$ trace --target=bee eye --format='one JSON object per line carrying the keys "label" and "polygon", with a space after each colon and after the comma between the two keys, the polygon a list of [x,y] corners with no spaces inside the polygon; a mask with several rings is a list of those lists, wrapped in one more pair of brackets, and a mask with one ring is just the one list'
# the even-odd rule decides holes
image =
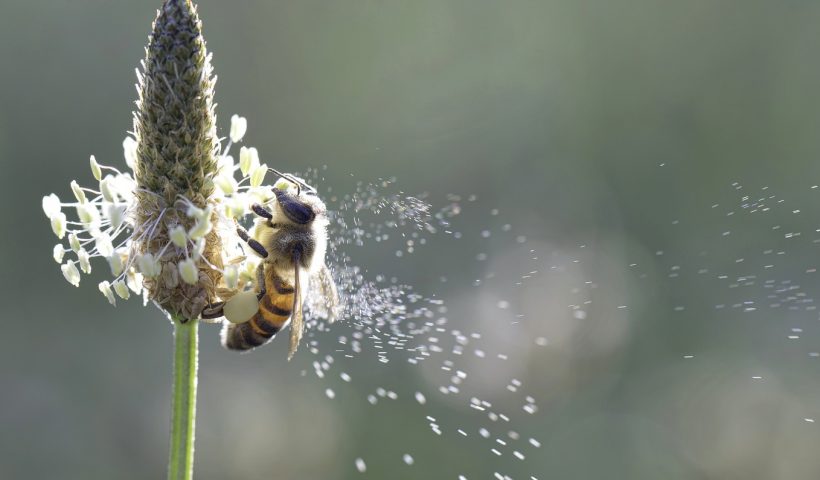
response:
{"label": "bee eye", "polygon": [[300,201],[296,197],[275,188],[273,190],[283,212],[289,220],[297,224],[305,225],[314,220],[315,214],[308,204]]}

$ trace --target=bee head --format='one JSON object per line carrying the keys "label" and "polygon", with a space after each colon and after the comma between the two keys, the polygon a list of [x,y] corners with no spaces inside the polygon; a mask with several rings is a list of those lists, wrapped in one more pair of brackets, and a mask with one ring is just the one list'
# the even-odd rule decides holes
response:
{"label": "bee head", "polygon": [[280,207],[285,216],[295,224],[306,225],[312,222],[316,217],[315,202],[311,201],[311,197],[316,198],[315,196],[308,193],[296,195],[291,194],[277,188],[272,188],[273,192]]}

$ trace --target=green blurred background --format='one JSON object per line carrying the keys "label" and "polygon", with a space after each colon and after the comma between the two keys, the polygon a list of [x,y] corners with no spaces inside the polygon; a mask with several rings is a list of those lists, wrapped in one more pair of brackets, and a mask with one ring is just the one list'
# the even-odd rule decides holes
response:
{"label": "green blurred background", "polygon": [[[518,478],[701,479],[820,478],[820,426],[804,419],[820,418],[817,312],[813,310],[814,276],[820,171],[820,3],[807,1],[370,1],[202,1],[199,9],[216,73],[219,125],[225,136],[231,113],[249,118],[248,142],[258,147],[263,160],[287,171],[329,165],[324,186],[350,192],[350,174],[364,181],[395,175],[403,192],[427,192],[438,202],[448,193],[477,194],[457,220],[465,235],[459,242],[434,238],[410,259],[357,249],[357,262],[449,301],[451,328],[482,331],[491,351],[497,340],[514,361],[493,369],[465,360],[491,399],[515,376],[538,401],[539,411],[531,417],[515,406],[510,425],[539,438],[542,448],[527,450],[527,462],[493,455],[475,432],[488,422],[460,403],[437,394],[437,373],[398,361],[383,365],[372,356],[338,363],[333,380],[313,377],[309,351],[286,364],[282,340],[252,355],[236,356],[218,347],[216,327],[203,326],[196,478],[211,479],[493,478],[494,471]],[[71,178],[89,184],[88,154],[107,164],[123,165],[121,141],[131,127],[135,74],[158,2],[65,0],[4,2],[0,8],[0,209],[5,220],[0,243],[3,330],[0,339],[0,478],[162,478],[165,472],[170,386],[170,326],[157,312],[130,301],[112,310],[96,289],[103,265],[76,290],[64,281],[50,254],[55,241],[40,208],[40,197],[52,191],[67,199]],[[584,282],[595,282],[593,307],[583,319],[570,314]],[[523,316],[513,335],[503,314],[481,306],[503,297]],[[464,439],[450,427],[440,438],[431,432],[424,415],[459,425],[471,435]],[[399,400],[371,406],[365,398],[379,385],[398,390]],[[513,232],[484,239],[478,232],[511,223]],[[542,273],[522,287],[514,283],[530,269]],[[428,392],[424,409],[411,398],[415,390]],[[552,275],[549,266],[566,260],[569,271]],[[327,338],[351,333],[345,324],[334,326]],[[765,197],[769,211],[743,207]],[[367,460],[367,473],[356,472],[356,457]],[[412,467],[401,462],[403,452],[415,456]],[[338,380],[339,370],[354,377],[350,384]],[[495,273],[478,288],[472,280]]]}

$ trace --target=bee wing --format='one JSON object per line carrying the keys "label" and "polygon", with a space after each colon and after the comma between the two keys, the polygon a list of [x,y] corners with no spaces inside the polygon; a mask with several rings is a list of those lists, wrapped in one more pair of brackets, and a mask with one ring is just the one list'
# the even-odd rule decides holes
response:
{"label": "bee wing", "polygon": [[329,322],[333,322],[339,317],[340,301],[337,289],[332,277],[330,270],[326,265],[323,265],[314,275],[311,279],[311,288],[313,291],[315,283],[319,294],[310,304],[312,307],[316,307],[320,316],[327,318]]}
{"label": "bee wing", "polygon": [[300,286],[300,275],[299,260],[297,256],[295,264],[294,285],[294,302],[291,317],[291,328],[288,360],[292,359],[293,356],[297,350],[303,334],[304,325],[303,320],[302,304]]}

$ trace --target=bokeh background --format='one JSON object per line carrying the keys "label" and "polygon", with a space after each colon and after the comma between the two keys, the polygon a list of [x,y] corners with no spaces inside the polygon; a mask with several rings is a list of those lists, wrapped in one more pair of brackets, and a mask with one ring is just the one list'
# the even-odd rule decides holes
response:
{"label": "bokeh background", "polygon": [[[820,478],[820,381],[814,275],[820,174],[820,4],[804,1],[449,1],[199,1],[199,9],[216,73],[219,123],[224,136],[231,113],[248,117],[248,140],[267,162],[289,171],[328,165],[323,187],[352,192],[352,181],[394,176],[405,193],[429,192],[434,204],[452,193],[478,198],[462,207],[460,241],[434,239],[408,261],[378,250],[358,249],[355,261],[450,302],[450,328],[483,331],[488,350],[506,348],[512,360],[503,367],[467,361],[492,399],[515,377],[538,399],[539,411],[531,416],[514,407],[511,423],[541,440],[541,448],[527,451],[527,462],[492,454],[475,432],[486,423],[465,406],[437,394],[436,373],[398,361],[383,365],[372,356],[340,364],[333,379],[316,379],[306,349],[288,365],[281,340],[253,355],[236,356],[218,347],[216,327],[202,326],[196,477],[203,479],[493,478],[493,471],[515,478],[704,479]],[[165,475],[170,393],[171,327],[157,312],[130,300],[112,310],[96,289],[103,265],[76,290],[65,282],[51,256],[54,240],[39,200],[50,191],[67,198],[71,178],[89,183],[88,156],[122,166],[122,139],[131,126],[135,73],[158,1],[68,1],[30,2],[3,0],[0,10],[0,212],[4,220],[0,237],[0,478],[161,478]],[[470,436],[432,434],[424,415],[458,423]],[[594,302],[582,319],[570,309],[587,282],[594,282]],[[365,397],[382,384],[398,390],[399,400],[371,406]],[[505,298],[521,320],[516,326],[492,305]],[[509,235],[480,236],[506,222],[514,227]],[[542,272],[523,286],[514,284],[528,270]],[[424,409],[411,398],[414,391],[429,392]],[[349,325],[335,325],[327,338],[349,333]],[[567,263],[564,274],[549,273],[551,264]],[[356,457],[367,460],[367,473],[356,471]],[[350,384],[337,380],[340,369],[354,377]],[[414,455],[414,466],[400,461],[404,452]]]}

